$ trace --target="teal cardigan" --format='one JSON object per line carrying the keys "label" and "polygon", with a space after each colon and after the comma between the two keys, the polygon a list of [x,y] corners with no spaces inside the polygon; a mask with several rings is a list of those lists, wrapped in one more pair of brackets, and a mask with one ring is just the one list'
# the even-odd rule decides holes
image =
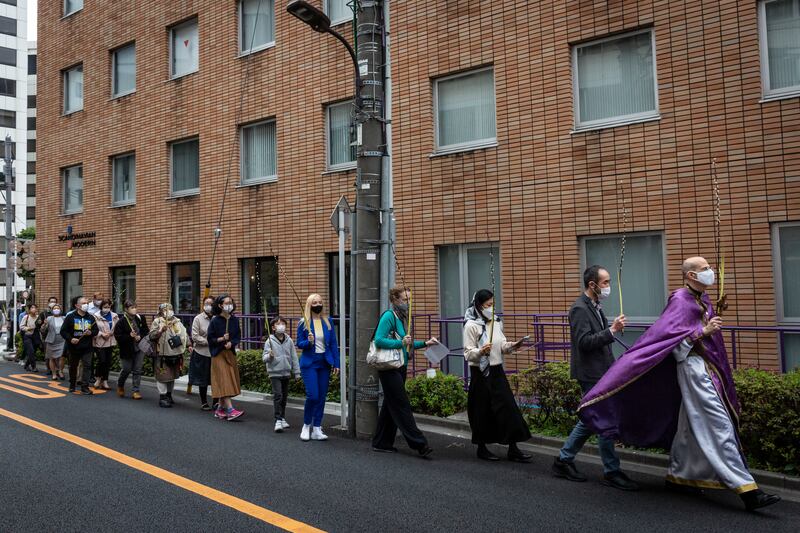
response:
{"label": "teal cardigan", "polygon": [[[404,359],[403,367],[408,364],[408,354],[407,349],[403,346],[402,339],[406,335],[405,326],[402,321],[398,320],[395,314],[391,311],[385,311],[381,317],[374,336],[374,341],[377,348],[384,349],[397,349],[402,348]],[[420,349],[425,348],[426,344],[424,341],[414,341],[414,349]],[[398,338],[392,333],[397,332]]]}

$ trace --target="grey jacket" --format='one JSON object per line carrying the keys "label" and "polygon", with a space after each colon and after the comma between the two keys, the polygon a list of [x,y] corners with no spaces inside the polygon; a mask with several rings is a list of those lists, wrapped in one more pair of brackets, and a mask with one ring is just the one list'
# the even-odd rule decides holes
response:
{"label": "grey jacket", "polygon": [[266,367],[269,377],[288,377],[293,374],[296,378],[300,376],[300,370],[298,358],[295,345],[292,339],[287,335],[284,336],[284,340],[282,343],[275,335],[271,335],[269,339],[265,342],[262,359],[266,363]]}

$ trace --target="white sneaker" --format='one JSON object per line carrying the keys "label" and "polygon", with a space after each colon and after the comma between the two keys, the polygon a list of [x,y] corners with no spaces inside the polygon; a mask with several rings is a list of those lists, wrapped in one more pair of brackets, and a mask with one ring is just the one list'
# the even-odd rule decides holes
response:
{"label": "white sneaker", "polygon": [[301,429],[300,439],[303,441],[308,441],[310,440],[310,436],[311,426],[309,425],[304,424],[302,430]]}
{"label": "white sneaker", "polygon": [[289,423],[284,419],[280,419],[280,423],[281,423],[283,429],[289,429],[290,427]]}
{"label": "white sneaker", "polygon": [[321,427],[314,427],[311,434],[311,439],[314,440],[323,441],[328,440],[328,436],[323,433]]}
{"label": "white sneaker", "polygon": [[281,420],[276,420],[275,423],[274,428],[274,432],[279,433],[283,432],[283,426],[281,422]]}

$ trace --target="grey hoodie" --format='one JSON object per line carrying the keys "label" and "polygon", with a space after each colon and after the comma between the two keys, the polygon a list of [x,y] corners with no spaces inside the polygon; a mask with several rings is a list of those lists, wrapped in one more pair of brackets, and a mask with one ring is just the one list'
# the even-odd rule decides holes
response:
{"label": "grey hoodie", "polygon": [[285,335],[283,342],[279,341],[275,335],[271,335],[269,339],[265,342],[262,359],[266,363],[266,367],[269,377],[288,377],[293,373],[295,377],[300,377],[300,370],[298,358],[295,345],[289,335]]}

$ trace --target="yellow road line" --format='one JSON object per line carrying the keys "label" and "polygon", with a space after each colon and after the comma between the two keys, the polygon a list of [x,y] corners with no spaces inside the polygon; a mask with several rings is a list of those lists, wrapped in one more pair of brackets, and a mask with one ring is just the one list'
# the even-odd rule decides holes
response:
{"label": "yellow road line", "polygon": [[101,445],[3,409],[0,409],[0,415],[71,443],[107,458],[145,473],[178,487],[194,493],[231,508],[237,511],[287,531],[307,533],[316,532],[324,532],[312,526],[287,517],[228,494],[204,485]]}
{"label": "yellow road line", "polygon": [[[4,389],[35,399],[45,399],[62,397],[66,396],[64,394],[41,388],[23,382],[10,379],[4,377],[0,377],[0,381],[17,386],[11,386],[0,383],[0,389]],[[34,393],[16,387],[18,386],[33,390],[38,392]]]}

